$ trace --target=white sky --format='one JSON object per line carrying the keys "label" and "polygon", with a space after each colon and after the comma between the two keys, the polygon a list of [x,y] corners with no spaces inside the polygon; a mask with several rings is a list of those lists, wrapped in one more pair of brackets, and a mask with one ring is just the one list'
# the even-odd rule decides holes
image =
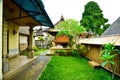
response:
{"label": "white sky", "polygon": [[[61,15],[62,13],[65,19],[66,19],[70,18],[75,19],[79,21],[81,20],[82,14],[84,10],[84,5],[88,4],[86,3],[90,1],[91,1],[91,0],[42,0],[44,4],[46,10],[49,16],[53,23],[54,24],[60,20]],[[103,12],[105,18],[109,19],[109,22],[108,23],[112,24],[120,15],[120,10],[119,12],[120,5],[119,0],[92,0],[92,1],[93,1],[97,2]]]}

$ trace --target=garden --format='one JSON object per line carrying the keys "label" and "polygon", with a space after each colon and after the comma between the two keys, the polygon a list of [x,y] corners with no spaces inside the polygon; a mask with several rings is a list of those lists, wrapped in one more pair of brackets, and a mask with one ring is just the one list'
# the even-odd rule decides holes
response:
{"label": "garden", "polygon": [[[86,47],[82,45],[82,49],[81,46],[80,49],[82,52],[80,52],[75,49],[74,48],[71,52],[71,54],[67,55],[68,53],[64,50],[59,50],[55,51],[55,55],[53,56],[51,60],[47,65],[47,66],[40,76],[39,75],[39,80],[120,80],[120,77],[116,75],[115,74],[115,67],[113,66],[115,63],[115,61],[113,60],[118,54],[119,56],[119,49],[117,49],[114,45],[109,43],[110,44],[105,44],[105,45],[101,47],[105,48],[100,52],[101,56],[100,56],[99,60],[103,60],[104,61],[100,64],[102,65],[97,68],[93,67],[87,63],[91,60],[87,58],[86,58],[84,53],[82,53],[87,51],[84,51],[86,48]],[[104,66],[108,64],[110,67],[111,65],[112,72],[111,72],[108,70],[104,69]],[[115,52],[114,54],[112,53]],[[83,49],[84,49],[83,51],[82,50]]]}
{"label": "garden", "polygon": [[[85,6],[85,11],[84,11],[82,16],[82,20],[79,22],[73,19],[68,19],[59,23],[60,24],[56,25],[55,29],[59,30],[55,37],[55,40],[53,40],[54,44],[55,44],[53,49],[54,54],[51,60],[47,65],[41,75],[40,73],[39,80],[120,80],[120,63],[119,65],[120,55],[119,41],[120,37],[118,40],[119,35],[116,36],[100,37],[97,36],[101,36],[106,29],[111,25],[109,24],[104,24],[109,21],[107,20],[109,19],[104,18],[102,11],[96,3],[92,1],[91,1],[86,5]],[[59,38],[62,36],[67,36],[69,39],[65,41],[66,40]],[[95,62],[90,65],[89,62],[90,61]],[[99,65],[99,67],[94,64],[94,63],[98,63]],[[95,38],[90,38],[93,37]],[[93,5],[94,3],[94,7]]]}
{"label": "garden", "polygon": [[[39,80],[112,80],[111,77],[112,74],[108,71],[102,68],[98,69],[95,69],[88,65],[88,59],[81,57],[76,57],[68,56],[70,57],[66,56],[68,57],[62,56],[53,56],[51,60],[48,64],[46,68],[41,75],[40,74]],[[115,80],[120,80],[120,78],[116,76],[114,79]]]}

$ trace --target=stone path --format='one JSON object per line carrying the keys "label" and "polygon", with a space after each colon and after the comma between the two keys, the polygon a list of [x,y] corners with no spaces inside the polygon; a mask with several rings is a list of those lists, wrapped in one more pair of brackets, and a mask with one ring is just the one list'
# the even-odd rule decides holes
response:
{"label": "stone path", "polygon": [[48,62],[50,61],[51,57],[52,56],[46,56],[46,53],[49,51],[42,53],[39,57],[38,55],[38,59],[31,64],[33,65],[31,65],[26,69],[10,80],[36,80],[40,77],[39,76],[44,69]]}

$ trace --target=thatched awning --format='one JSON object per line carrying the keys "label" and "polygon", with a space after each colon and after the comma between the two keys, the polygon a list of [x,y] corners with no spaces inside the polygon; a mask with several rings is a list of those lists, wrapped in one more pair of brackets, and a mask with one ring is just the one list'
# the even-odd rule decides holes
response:
{"label": "thatched awning", "polygon": [[109,43],[114,43],[115,46],[120,46],[120,35],[113,35],[115,36],[111,36],[101,37],[93,38],[81,39],[79,40],[79,44],[90,44],[97,45],[101,45]]}

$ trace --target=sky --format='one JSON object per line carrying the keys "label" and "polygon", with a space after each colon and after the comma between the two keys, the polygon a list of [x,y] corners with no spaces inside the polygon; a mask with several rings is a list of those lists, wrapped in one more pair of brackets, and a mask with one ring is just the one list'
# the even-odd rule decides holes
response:
{"label": "sky", "polygon": [[[50,18],[53,23],[54,24],[60,20],[61,15],[63,15],[65,19],[65,20],[71,18],[76,20],[79,21],[81,20],[82,14],[84,11],[84,6],[88,3],[86,2],[92,1],[90,0],[42,0],[44,4],[46,12],[47,12]],[[119,0],[92,0],[93,1],[97,2],[97,3],[100,7],[102,11],[103,9],[103,14],[105,18],[109,19],[108,23],[111,24],[120,16],[120,10],[119,12],[120,5]]]}

